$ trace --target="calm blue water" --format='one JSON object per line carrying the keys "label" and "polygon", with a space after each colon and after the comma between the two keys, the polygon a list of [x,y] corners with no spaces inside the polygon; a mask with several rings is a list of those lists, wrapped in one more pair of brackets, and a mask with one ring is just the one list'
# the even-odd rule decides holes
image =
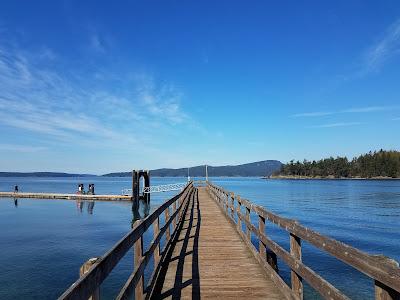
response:
{"label": "calm blue water", "polygon": [[[99,202],[92,204],[66,200],[41,200],[19,199],[16,204],[13,199],[0,199],[0,299],[53,299],[60,295],[78,276],[79,268],[88,258],[102,255],[130,229],[132,218],[131,206],[127,203]],[[382,254],[400,260],[400,181],[371,181],[265,180],[254,178],[214,178],[214,182],[280,215],[298,220],[303,224],[332,237],[372,254]],[[355,270],[328,256],[304,242],[303,247],[303,261],[353,299],[373,299],[373,282]],[[15,184],[19,185],[21,191],[44,192],[74,192],[78,183],[94,183],[97,194],[106,193],[119,194],[122,188],[130,188],[130,178],[0,178],[0,191],[10,191]],[[132,253],[128,253],[102,287],[103,299],[110,299],[124,282],[132,270]],[[267,222],[267,232],[284,248],[289,249],[289,239],[287,233]],[[174,193],[152,194],[151,211]],[[184,178],[151,178],[152,185],[186,181]],[[288,281],[290,271],[279,261],[280,274]],[[306,299],[317,298],[311,289],[305,288]],[[145,244],[151,240],[153,233],[149,231],[145,237]],[[252,221],[257,222],[256,216],[252,216]],[[149,266],[147,276],[153,267]]]}

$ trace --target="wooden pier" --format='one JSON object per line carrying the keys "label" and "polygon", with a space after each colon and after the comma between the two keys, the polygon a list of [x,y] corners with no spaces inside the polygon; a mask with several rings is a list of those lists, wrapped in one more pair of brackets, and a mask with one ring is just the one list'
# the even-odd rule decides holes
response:
{"label": "wooden pier", "polygon": [[[59,299],[99,299],[100,286],[121,259],[133,248],[134,258],[134,269],[115,299],[181,299],[303,299],[303,282],[306,282],[325,299],[350,299],[302,261],[302,243],[306,242],[349,265],[370,277],[375,287],[375,299],[400,299],[400,271],[398,263],[382,256],[369,255],[341,242],[331,239],[303,226],[296,221],[278,216],[209,182],[204,186],[195,186],[191,181],[181,193],[164,203],[145,219],[135,223],[134,228],[109,251],[100,258],[93,258],[84,265],[86,272],[61,295]],[[287,231],[290,242],[290,251],[286,250],[270,238],[267,233],[266,222],[271,222]],[[291,269],[291,281],[290,286],[281,278],[277,269],[276,256]],[[155,237],[145,249],[143,243],[143,235],[150,227]],[[145,268],[152,259],[154,267],[150,280],[144,281]],[[164,236],[166,240],[164,247],[160,248],[160,241]],[[256,226],[252,222],[255,216],[257,220]]]}
{"label": "wooden pier", "polygon": [[99,201],[132,201],[132,197],[124,195],[99,195],[77,194],[71,194],[49,193],[44,193],[10,192],[0,192],[0,198],[16,198],[21,199],[25,198],[34,199],[41,199],[64,200],[78,200]]}
{"label": "wooden pier", "polygon": [[[246,244],[237,233],[235,228],[231,223],[227,222],[223,212],[219,209],[218,205],[207,193],[204,187],[200,187],[189,200],[188,206],[185,210],[183,220],[180,224],[177,232],[171,240],[171,244],[162,262],[153,286],[148,289],[149,298],[158,299],[171,297],[174,299],[183,298],[187,299],[192,298],[199,299],[200,297],[214,299],[234,298],[239,299],[249,298],[254,299],[265,299],[267,295],[269,299],[282,299],[283,295],[264,271],[257,261],[249,251]],[[233,259],[228,262],[229,257]],[[251,281],[248,275],[251,274]]]}

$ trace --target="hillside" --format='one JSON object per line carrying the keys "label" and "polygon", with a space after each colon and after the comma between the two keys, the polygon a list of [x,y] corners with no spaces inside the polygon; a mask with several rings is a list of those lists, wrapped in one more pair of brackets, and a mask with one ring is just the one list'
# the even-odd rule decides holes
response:
{"label": "hillside", "polygon": [[[282,163],[276,160],[265,160],[267,161],[262,161],[238,165],[218,166],[208,166],[208,175],[218,177],[224,176],[231,177],[254,177],[269,176],[273,173],[281,169]],[[151,176],[160,177],[183,177],[187,176],[187,168],[172,169],[170,168],[163,168],[161,169],[150,170]],[[205,176],[205,165],[190,167],[190,176],[195,177],[200,177]],[[110,173],[102,176],[115,177],[126,177],[131,176],[131,172],[120,172],[116,173]]]}

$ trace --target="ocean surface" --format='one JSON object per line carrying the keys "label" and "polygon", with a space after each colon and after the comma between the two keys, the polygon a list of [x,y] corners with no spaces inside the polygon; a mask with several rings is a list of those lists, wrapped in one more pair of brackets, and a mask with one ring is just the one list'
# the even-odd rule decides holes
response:
{"label": "ocean surface", "polygon": [[[0,199],[0,299],[55,299],[78,278],[80,266],[89,258],[102,255],[130,230],[133,217],[130,203],[112,202],[80,202],[68,200]],[[284,217],[297,219],[300,223],[322,233],[372,254],[382,254],[400,261],[400,181],[352,180],[265,180],[257,178],[210,178],[213,182]],[[373,299],[373,281],[359,272],[322,252],[307,243],[303,243],[303,261],[314,270],[353,299]],[[94,183],[96,194],[120,194],[123,188],[130,188],[131,178],[82,177],[78,178],[0,178],[0,191],[11,191],[14,185],[19,185],[20,191],[74,193],[78,183],[84,183],[86,190],[89,183]],[[132,271],[133,254],[129,251],[111,275],[101,286],[102,299],[112,299]],[[267,222],[267,233],[284,248],[289,249],[288,233]],[[175,193],[151,194],[150,212]],[[151,178],[151,185],[184,182],[186,178]],[[289,271],[282,262],[278,261],[280,273],[289,283]],[[305,299],[319,299],[312,289],[305,285]],[[151,240],[153,232],[149,231],[144,238],[145,245]],[[146,274],[147,279],[152,269],[151,263]],[[141,208],[141,216],[146,214],[145,208]]]}

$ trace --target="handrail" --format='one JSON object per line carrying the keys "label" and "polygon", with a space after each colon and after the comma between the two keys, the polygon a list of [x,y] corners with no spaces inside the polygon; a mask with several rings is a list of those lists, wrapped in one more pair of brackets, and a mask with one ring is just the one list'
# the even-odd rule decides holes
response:
{"label": "handrail", "polygon": [[[161,205],[151,214],[144,219],[136,222],[133,229],[114,245],[112,249],[102,256],[90,270],[81,277],[66,290],[58,299],[88,299],[99,287],[104,280],[111,272],[120,260],[132,247],[134,247],[135,263],[135,269],[120,293],[119,298],[124,299],[134,286],[137,299],[143,297],[143,280],[144,270],[156,248],[159,254],[159,244],[162,237],[165,232],[169,231],[169,226],[181,212],[183,206],[187,203],[190,196],[194,189],[193,182],[189,182],[181,192]],[[160,215],[164,212],[167,217],[165,219],[165,224],[157,234],[151,243],[147,251],[143,254],[143,243],[142,236],[151,225],[158,229]],[[169,209],[171,206],[175,209],[169,218]],[[139,290],[140,294],[136,294],[137,290]],[[178,226],[174,226],[174,231],[177,227]],[[178,201],[178,207],[175,206]]]}
{"label": "handrail", "polygon": [[133,287],[137,284],[141,274],[143,273],[145,267],[149,261],[160,241],[162,237],[169,227],[180,211],[181,207],[188,204],[188,202],[182,202],[178,208],[171,216],[166,222],[164,226],[160,229],[155,238],[152,242],[149,248],[143,255],[140,262],[139,266],[135,267],[135,270],[126,282],[124,286],[119,293],[116,299],[124,299],[128,298]]}
{"label": "handrail", "polygon": [[[207,189],[209,193],[220,205],[228,218],[237,225],[238,231],[260,263],[265,266],[274,282],[279,285],[288,299],[303,299],[303,279],[326,299],[349,299],[344,294],[302,262],[301,251],[301,240],[305,241],[326,252],[370,277],[375,280],[375,299],[400,299],[400,269],[398,263],[382,256],[370,255],[346,244],[325,236],[302,225],[297,221],[279,216],[237,195],[207,181]],[[292,284],[291,291],[282,285],[279,275],[264,264],[268,259],[266,249],[270,250],[287,264],[291,270],[291,280]],[[290,233],[290,253],[283,248],[265,234],[265,223],[266,219]],[[258,214],[259,224],[258,229],[250,222],[250,211]],[[260,247],[258,252],[251,242],[251,231],[258,238]],[[241,212],[242,204],[246,210],[246,215]],[[245,226],[246,234],[242,230],[242,222]],[[235,219],[235,212],[237,217],[237,223]]]}

